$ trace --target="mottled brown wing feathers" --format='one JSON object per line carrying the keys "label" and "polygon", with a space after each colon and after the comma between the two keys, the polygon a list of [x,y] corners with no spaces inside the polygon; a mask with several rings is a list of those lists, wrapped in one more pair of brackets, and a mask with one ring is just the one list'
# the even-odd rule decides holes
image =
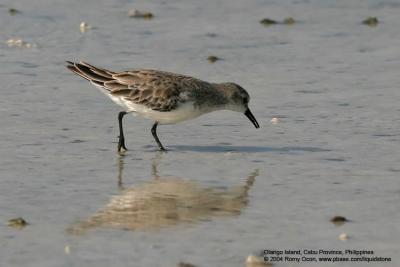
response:
{"label": "mottled brown wing feathers", "polygon": [[129,93],[130,91],[132,89],[129,89],[128,85],[121,84],[114,80],[112,80],[110,81],[104,82],[104,87],[110,91],[112,93],[118,92],[122,90],[129,90],[129,92],[126,93]]}
{"label": "mottled brown wing feathers", "polygon": [[169,74],[148,70],[143,70],[141,71],[132,71],[112,76],[117,79],[121,83],[127,84],[132,89],[129,95],[126,99],[131,101],[134,103],[145,105],[153,110],[164,111],[169,111],[175,109],[179,103],[184,101],[180,97],[180,87],[176,84],[168,82],[173,77],[169,77]]}
{"label": "mottled brown wing feathers", "polygon": [[91,71],[101,76],[109,78],[112,78],[112,74],[113,75],[116,73],[105,69],[104,69],[96,67],[90,64],[85,62],[81,62],[81,64],[91,69]]}
{"label": "mottled brown wing feathers", "polygon": [[151,109],[159,111],[169,111],[175,109],[180,102],[184,102],[184,100],[180,98],[180,91],[179,79],[183,77],[170,73],[151,70],[135,70],[116,73],[108,70],[99,68],[84,62],[76,63],[66,61],[70,64],[66,67],[75,73],[97,85],[101,86],[111,93],[109,94],[118,95],[133,103],[144,105]]}
{"label": "mottled brown wing feathers", "polygon": [[138,77],[135,72],[130,72],[132,73],[126,72],[122,72],[124,73],[119,73],[112,75],[113,79],[117,80],[119,83],[129,85],[133,85],[141,82],[141,77]]}

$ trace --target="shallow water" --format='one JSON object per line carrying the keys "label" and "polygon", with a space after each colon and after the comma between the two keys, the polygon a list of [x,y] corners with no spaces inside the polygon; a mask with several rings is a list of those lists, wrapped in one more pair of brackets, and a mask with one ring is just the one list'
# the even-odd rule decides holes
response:
{"label": "shallow water", "polygon": [[[296,1],[138,1],[12,1],[4,0],[0,5],[0,47],[2,94],[0,101],[0,225],[0,266],[175,266],[181,261],[201,266],[243,266],[247,256],[266,249],[312,248],[343,249],[373,249],[377,256],[392,257],[392,262],[383,266],[398,266],[400,262],[400,201],[399,63],[399,21],[400,1]],[[230,81],[239,83],[251,93],[251,109],[261,125],[257,131],[243,115],[230,112],[216,112],[178,125],[158,127],[159,137],[170,152],[159,154],[150,133],[151,121],[126,116],[125,124],[128,152],[122,157],[116,153],[118,107],[89,84],[65,69],[64,60],[82,60],[111,69],[152,68],[187,74],[215,82]],[[266,17],[278,20],[292,16],[299,22],[294,25],[261,26],[258,21]],[[156,16],[151,21],[128,18],[127,10],[131,8],[151,11]],[[19,230],[7,226],[7,220],[21,216],[31,224]],[[8,38],[20,38],[35,45],[31,48],[7,47]],[[373,28],[360,24],[368,16],[377,16],[381,23]],[[335,215],[345,216],[351,221],[339,227],[328,221]],[[87,21],[93,28],[82,34],[79,30],[80,21]],[[224,59],[211,65],[207,60],[210,54]],[[22,12],[11,17],[7,12],[10,7]],[[293,264],[286,262],[280,266],[310,266],[306,263]],[[347,242],[337,239],[342,232],[349,235]],[[273,117],[279,118],[278,124],[270,123]]]}

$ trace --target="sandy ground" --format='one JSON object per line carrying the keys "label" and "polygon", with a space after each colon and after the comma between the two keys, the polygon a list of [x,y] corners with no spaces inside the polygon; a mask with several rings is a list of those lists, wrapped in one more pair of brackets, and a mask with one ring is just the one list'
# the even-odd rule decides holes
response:
{"label": "sandy ground", "polygon": [[[0,4],[0,58],[1,62],[0,133],[0,266],[175,266],[182,261],[201,266],[244,266],[246,257],[266,249],[371,249],[377,256],[392,257],[392,263],[371,263],[367,266],[400,266],[400,206],[399,55],[400,1],[324,1],[320,0],[264,1],[259,0],[241,1],[93,1],[19,1],[3,0]],[[217,112],[177,125],[159,127],[159,136],[170,152],[159,154],[150,133],[151,121],[127,116],[125,124],[128,152],[121,158],[116,152],[118,107],[89,84],[65,69],[64,60],[84,60],[110,69],[153,68],[191,75],[214,82],[233,81],[250,91],[252,110],[262,127],[257,131],[241,113]],[[279,20],[292,16],[297,22],[293,25],[262,26],[259,21],[266,17]],[[132,8],[153,12],[153,20],[129,19],[127,11]],[[22,216],[31,224],[20,230],[7,226],[7,220]],[[20,38],[33,45],[28,48],[9,47],[6,43],[10,38]],[[328,220],[335,215],[345,216],[351,221],[337,227]],[[362,26],[361,20],[376,15],[380,21],[377,27]],[[83,20],[93,27],[83,34],[78,30]],[[276,266],[311,266],[307,263],[283,262]],[[224,59],[211,65],[207,60],[210,54]],[[338,239],[341,232],[350,236],[346,242]],[[10,7],[21,11],[12,16],[7,13]],[[270,122],[273,117],[279,118],[278,124]]]}

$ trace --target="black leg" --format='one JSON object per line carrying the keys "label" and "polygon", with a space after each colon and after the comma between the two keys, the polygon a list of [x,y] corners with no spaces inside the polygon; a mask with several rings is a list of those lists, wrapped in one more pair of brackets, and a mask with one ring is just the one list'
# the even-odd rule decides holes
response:
{"label": "black leg", "polygon": [[159,147],[161,151],[165,151],[166,150],[161,143],[157,135],[156,130],[158,123],[159,122],[155,122],[155,123],[151,129],[151,132]]}
{"label": "black leg", "polygon": [[123,111],[122,111],[118,114],[119,130],[120,132],[119,137],[118,148],[118,152],[120,152],[122,147],[124,150],[128,150],[127,149],[125,145],[125,142],[123,130],[122,121],[123,116],[127,114],[127,112]]}

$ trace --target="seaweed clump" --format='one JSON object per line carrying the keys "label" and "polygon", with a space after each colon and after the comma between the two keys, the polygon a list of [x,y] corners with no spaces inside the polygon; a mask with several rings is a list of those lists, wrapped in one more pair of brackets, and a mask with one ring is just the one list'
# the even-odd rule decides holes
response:
{"label": "seaweed clump", "polygon": [[269,26],[273,25],[278,24],[278,22],[274,20],[267,18],[265,18],[261,20],[260,23],[265,26]]}
{"label": "seaweed clump", "polygon": [[150,12],[143,12],[136,9],[132,9],[128,11],[128,16],[132,18],[137,18],[148,19],[152,19],[154,17],[152,13]]}
{"label": "seaweed clump", "polygon": [[8,222],[8,226],[16,228],[22,228],[28,225],[27,221],[21,217],[17,217],[19,218],[14,218],[9,220]]}
{"label": "seaweed clump", "polygon": [[21,12],[20,11],[14,8],[10,8],[8,11],[9,14],[12,15],[12,16],[17,14]]}
{"label": "seaweed clump", "polygon": [[212,55],[208,57],[207,60],[211,63],[213,63],[219,60],[220,60],[222,59],[217,57],[217,56]]}
{"label": "seaweed clump", "polygon": [[368,26],[373,27],[377,26],[379,22],[377,18],[378,17],[370,17],[366,19],[362,22],[363,24]]}
{"label": "seaweed clump", "polygon": [[269,18],[265,18],[260,21],[260,25],[261,24],[267,27],[273,25],[281,24],[284,25],[292,25],[296,23],[295,19],[292,17],[287,17],[281,21],[277,21]]}
{"label": "seaweed clump", "polygon": [[334,216],[330,221],[336,225],[338,226],[342,225],[346,222],[348,222],[348,219],[342,216]]}

